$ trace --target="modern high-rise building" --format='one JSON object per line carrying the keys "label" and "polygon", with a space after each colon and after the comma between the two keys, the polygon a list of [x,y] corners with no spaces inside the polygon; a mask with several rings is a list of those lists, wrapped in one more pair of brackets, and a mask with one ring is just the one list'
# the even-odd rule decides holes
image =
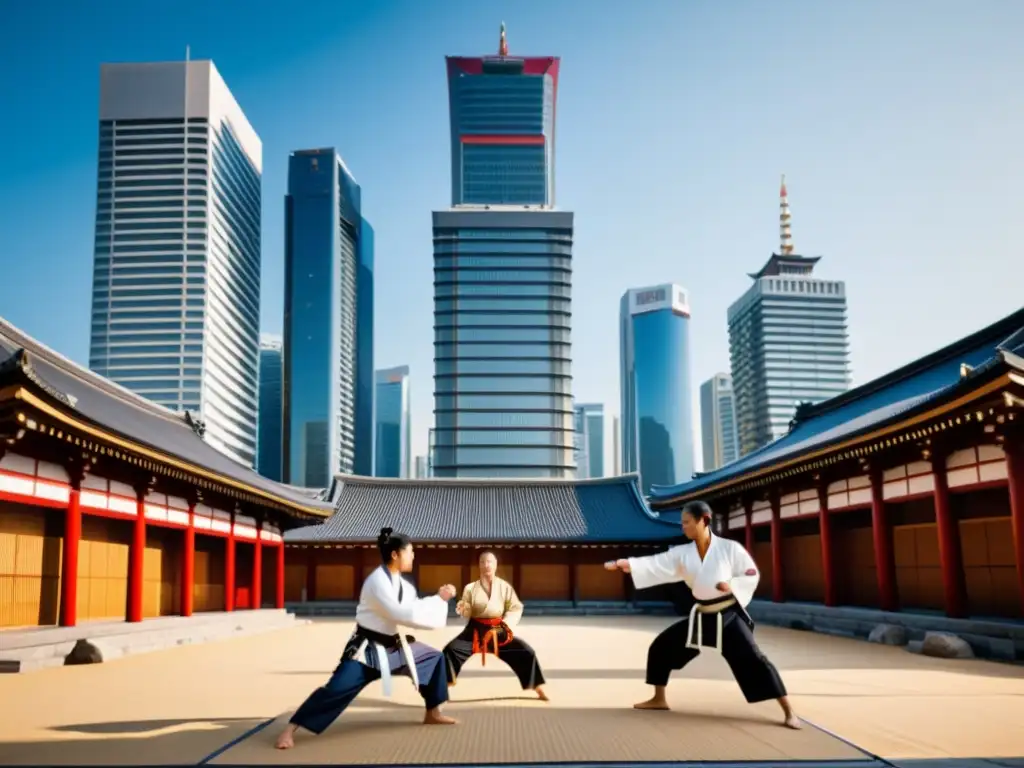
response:
{"label": "modern high-rise building", "polygon": [[256,461],[261,253],[261,142],[211,60],[178,62],[103,64],[100,71],[99,152],[89,366],[100,375],[173,410],[193,412],[205,425],[205,440],[228,456],[250,467]]}
{"label": "modern high-rise building", "polygon": [[619,476],[621,473],[621,458],[622,448],[620,434],[620,420],[618,416],[612,416],[612,431],[611,448],[613,476]]}
{"label": "modern high-rise building", "polygon": [[415,457],[415,479],[423,479],[429,477],[428,466],[428,461],[427,456],[421,455]]}
{"label": "modern high-rise building", "polygon": [[687,481],[693,477],[693,425],[691,411],[689,349],[689,305],[686,291],[677,285],[667,284],[626,291],[620,302],[621,414],[622,461],[625,472],[639,472],[642,491],[646,494],[652,485],[669,486]]}
{"label": "modern high-rise building", "polygon": [[289,159],[288,193],[285,204],[285,271],[283,451],[283,481],[297,486],[326,488],[336,473],[372,475],[374,458],[373,275],[373,230],[361,214],[361,189],[335,149],[296,150]]}
{"label": "modern high-rise building", "polygon": [[374,472],[377,477],[409,478],[412,472],[411,451],[411,424],[409,366],[402,366],[376,371],[375,412],[376,423],[375,446],[376,455]]}
{"label": "modern high-rise building", "polygon": [[259,363],[259,403],[257,471],[265,477],[280,482],[282,478],[282,381],[283,349],[282,340],[279,336],[263,335],[260,342]]}
{"label": "modern high-rise building", "polygon": [[555,111],[560,61],[559,57],[522,57],[509,55],[505,29],[502,23],[498,55],[481,57],[446,57],[449,92],[453,206],[466,204],[555,205]]}
{"label": "modern high-rise building", "polygon": [[814,277],[813,271],[820,258],[795,255],[790,230],[790,216],[784,176],[780,192],[781,253],[773,255],[758,272],[750,275],[755,283],[728,310],[731,367],[741,457],[787,433],[798,405],[804,402],[816,403],[840,394],[849,388],[851,380],[849,361],[845,283]]}
{"label": "modern high-rise building", "polygon": [[719,373],[703,383],[700,389],[701,423],[703,454],[703,471],[708,472],[730,463],[738,459],[738,437],[735,413],[735,403],[731,377],[725,373]]}
{"label": "modern high-rise building", "polygon": [[431,472],[434,477],[476,477],[569,478],[574,475],[570,329],[573,213],[554,210],[554,112],[559,59],[509,56],[503,29],[497,57],[447,58],[451,115],[453,208],[433,213],[435,310],[435,425],[430,442]]}
{"label": "modern high-rise building", "polygon": [[576,459],[578,479],[599,478],[604,477],[604,406],[600,404],[577,404],[574,408],[574,419],[576,434]]}

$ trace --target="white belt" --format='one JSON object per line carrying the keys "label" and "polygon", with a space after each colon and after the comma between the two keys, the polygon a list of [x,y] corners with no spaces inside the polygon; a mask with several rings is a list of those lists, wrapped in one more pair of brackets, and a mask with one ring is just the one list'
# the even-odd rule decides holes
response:
{"label": "white belt", "polygon": [[736,604],[735,599],[712,605],[705,605],[695,602],[691,609],[688,620],[688,632],[685,648],[694,648],[700,651],[709,646],[703,646],[703,621],[695,621],[698,614],[716,613],[716,642],[714,648],[717,652],[722,653],[723,617],[724,609]]}
{"label": "white belt", "polygon": [[[378,661],[384,695],[390,697],[392,693],[392,677],[387,649],[381,644],[376,642],[372,644]],[[414,688],[418,691],[419,681],[414,657],[404,634],[399,633],[399,640],[402,654],[409,672]],[[364,657],[370,644],[369,640],[364,638],[356,653],[356,658]]]}

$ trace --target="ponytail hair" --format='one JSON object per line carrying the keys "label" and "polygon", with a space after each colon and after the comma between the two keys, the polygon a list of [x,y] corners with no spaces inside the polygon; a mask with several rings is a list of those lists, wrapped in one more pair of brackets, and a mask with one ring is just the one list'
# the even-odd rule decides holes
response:
{"label": "ponytail hair", "polygon": [[683,507],[682,513],[688,515],[697,522],[703,521],[706,525],[710,527],[712,522],[713,514],[711,507],[704,501],[697,500],[688,503]]}
{"label": "ponytail hair", "polygon": [[377,539],[377,544],[383,563],[386,564],[390,562],[394,552],[400,551],[408,546],[412,543],[410,538],[403,534],[394,532],[392,528],[383,526]]}

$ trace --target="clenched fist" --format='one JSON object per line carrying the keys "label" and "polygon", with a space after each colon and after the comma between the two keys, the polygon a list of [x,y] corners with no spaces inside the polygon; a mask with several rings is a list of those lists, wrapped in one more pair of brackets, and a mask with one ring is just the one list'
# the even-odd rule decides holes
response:
{"label": "clenched fist", "polygon": [[468,604],[460,600],[457,604],[455,609],[457,614],[458,615],[467,619],[469,615],[469,608]]}
{"label": "clenched fist", "polygon": [[630,568],[628,559],[621,559],[614,561],[609,561],[605,563],[605,569],[611,571],[620,570],[625,573],[630,573]]}
{"label": "clenched fist", "polygon": [[438,594],[443,600],[447,601],[453,598],[456,594],[456,588],[450,584],[446,584],[439,589]]}

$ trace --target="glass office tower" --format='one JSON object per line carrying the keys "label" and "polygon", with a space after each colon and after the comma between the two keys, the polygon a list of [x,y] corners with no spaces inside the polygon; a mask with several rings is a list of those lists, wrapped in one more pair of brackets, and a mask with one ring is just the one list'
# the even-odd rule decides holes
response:
{"label": "glass office tower", "polygon": [[600,404],[577,404],[574,409],[575,414],[577,479],[600,478],[604,476],[604,406]]}
{"label": "glass office tower", "polygon": [[101,66],[99,152],[89,364],[94,371],[151,400],[174,410],[193,412],[205,425],[205,440],[225,454],[251,468],[256,461],[261,251],[261,142],[211,61],[109,64]]}
{"label": "glass office tower", "polygon": [[692,478],[694,468],[689,355],[689,307],[686,291],[677,285],[668,284],[627,291],[622,297],[620,307],[621,406],[622,422],[621,426],[623,471],[639,473],[642,492],[646,494],[652,485],[675,485]]}
{"label": "glass office tower", "polygon": [[282,478],[282,380],[283,350],[281,338],[264,334],[261,338],[259,364],[259,403],[257,471],[265,477],[280,482]]}
{"label": "glass office tower", "polygon": [[407,478],[411,477],[411,424],[409,366],[401,366],[376,372],[375,410],[376,425],[375,446],[376,455],[375,466],[375,477]]}
{"label": "glass office tower", "polygon": [[574,476],[571,382],[571,291],[572,213],[547,210],[491,210],[462,208],[434,213],[435,311],[435,427],[433,435],[432,471],[435,477],[570,477]]}
{"label": "glass office tower", "polygon": [[702,383],[700,391],[702,444],[703,452],[703,471],[708,472],[730,463],[738,459],[738,437],[735,413],[735,402],[731,377],[723,372]]}
{"label": "glass office tower", "polygon": [[283,421],[283,474],[286,483],[313,488],[326,488],[336,473],[373,475],[373,386],[373,233],[361,213],[361,189],[334,148],[296,151],[290,156],[285,215],[285,315]]}

